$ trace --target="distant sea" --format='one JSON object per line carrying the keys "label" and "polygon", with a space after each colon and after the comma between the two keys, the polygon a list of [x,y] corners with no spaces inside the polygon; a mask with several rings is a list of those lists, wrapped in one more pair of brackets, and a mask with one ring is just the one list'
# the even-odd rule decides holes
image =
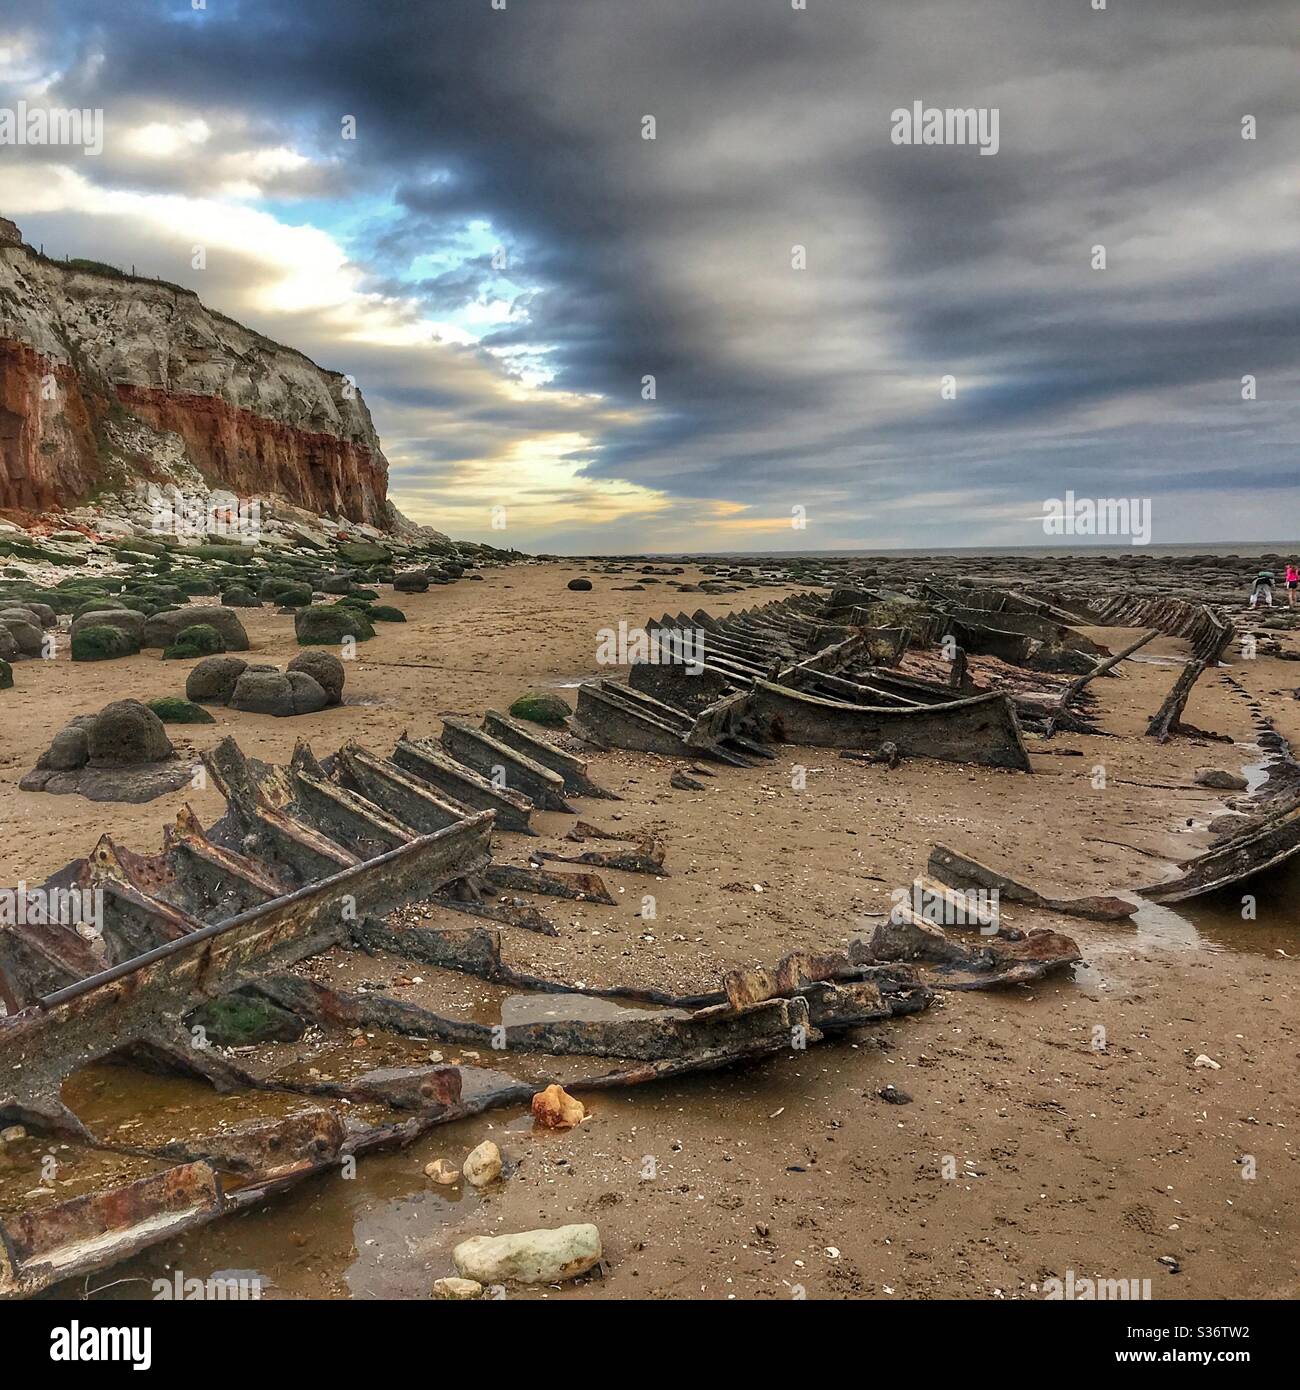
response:
{"label": "distant sea", "polygon": [[1073,543],[1035,546],[944,547],[940,546],[844,549],[694,551],[643,553],[659,558],[767,559],[774,560],[801,558],[923,557],[941,555],[964,556],[972,558],[1003,556],[1131,555],[1136,554],[1165,555],[1258,556],[1263,555],[1300,556],[1300,541],[1276,540],[1272,541],[1198,542],[1141,545]]}

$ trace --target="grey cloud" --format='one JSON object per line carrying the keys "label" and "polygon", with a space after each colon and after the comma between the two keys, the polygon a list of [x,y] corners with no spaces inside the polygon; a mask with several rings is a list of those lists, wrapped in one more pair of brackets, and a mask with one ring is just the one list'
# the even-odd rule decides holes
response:
{"label": "grey cloud", "polygon": [[[122,0],[112,10],[73,0],[43,6],[70,65],[64,87],[110,108],[153,101],[229,113],[336,162],[290,193],[391,198],[395,210],[354,253],[382,292],[416,297],[436,315],[476,301],[491,280],[476,264],[410,282],[412,257],[452,242],[468,218],[485,218],[508,245],[528,318],[492,331],[484,349],[549,348],[557,387],[606,398],[580,415],[597,437],[587,473],[666,489],[689,509],[707,498],[741,500],[777,514],[794,499],[830,510],[866,544],[875,537],[872,501],[972,492],[1029,518],[1041,497],[1129,476],[1173,497],[1193,478],[1202,500],[1177,509],[1188,526],[1214,514],[1212,501],[1285,458],[1298,422],[1284,398],[1300,367],[1300,294],[1277,232],[1297,173],[1296,38],[1286,0],[1260,0],[1245,10],[1194,0],[1094,11],[1064,0],[932,1],[886,7],[816,0],[805,13],[738,0],[513,0],[504,13],[482,4],[266,3],[181,22],[168,5]],[[506,369],[483,352],[440,351],[437,373],[352,344],[347,351],[373,403],[406,424],[425,411],[426,436],[415,451],[432,472],[530,429],[561,429],[575,414],[540,397],[508,402],[492,384]],[[1001,152],[890,145],[889,110],[918,99],[933,105],[998,105]],[[934,517],[981,540],[977,507],[937,502]],[[1247,414],[1233,393],[1241,375],[1254,369],[1273,396]],[[340,148],[338,117],[358,116],[357,147]],[[103,167],[106,179],[149,178],[136,164]],[[938,378],[958,376],[958,401],[939,402]],[[1108,245],[1108,270],[1087,268],[1092,243]],[[1240,116],[1259,117],[1259,141],[1240,140]],[[809,269],[789,269],[792,244],[808,246]],[[640,402],[643,374],[656,375],[658,401]],[[644,113],[660,122],[653,145],[638,135]]]}

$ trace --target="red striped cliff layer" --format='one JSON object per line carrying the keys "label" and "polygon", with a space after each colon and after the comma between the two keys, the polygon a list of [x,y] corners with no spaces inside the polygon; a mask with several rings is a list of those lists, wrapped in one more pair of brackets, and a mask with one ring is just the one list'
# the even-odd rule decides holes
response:
{"label": "red striped cliff layer", "polygon": [[381,453],[332,434],[308,431],[234,407],[218,397],[166,392],[157,388],[123,385],[117,388],[118,398],[127,409],[159,431],[172,431],[183,439],[188,457],[207,478],[217,480],[240,496],[274,494],[310,511],[381,525],[388,469]]}
{"label": "red striped cliff layer", "polygon": [[278,497],[310,511],[386,527],[387,463],[363,399],[347,378],[206,308],[194,294],[177,286],[127,276],[93,264],[49,261],[24,244],[14,225],[0,218],[0,510],[40,511],[75,506],[97,490],[139,481],[180,481],[197,470],[209,485],[250,497]]}
{"label": "red striped cliff layer", "polygon": [[34,512],[54,509],[86,496],[96,483],[98,452],[92,415],[81,393],[75,371],[68,364],[54,362],[21,342],[0,339],[0,508]]}

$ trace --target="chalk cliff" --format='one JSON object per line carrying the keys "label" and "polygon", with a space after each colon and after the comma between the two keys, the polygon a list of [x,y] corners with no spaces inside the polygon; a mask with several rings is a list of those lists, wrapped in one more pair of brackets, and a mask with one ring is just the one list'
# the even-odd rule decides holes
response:
{"label": "chalk cliff", "polygon": [[128,276],[88,263],[51,261],[24,244],[15,225],[0,217],[0,509],[39,511],[73,506],[93,493],[139,482],[177,481],[176,463],[241,496],[278,497],[310,511],[388,528],[394,517],[386,502],[387,464],[362,395],[343,377],[205,307],[194,293],[170,284]]}

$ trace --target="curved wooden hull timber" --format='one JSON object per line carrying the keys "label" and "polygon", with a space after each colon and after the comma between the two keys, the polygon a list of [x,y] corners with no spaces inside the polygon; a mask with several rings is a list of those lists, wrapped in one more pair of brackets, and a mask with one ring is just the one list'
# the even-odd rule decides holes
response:
{"label": "curved wooden hull timber", "polygon": [[1102,625],[1152,627],[1165,634],[1184,638],[1191,644],[1194,655],[1216,662],[1235,635],[1233,625],[1205,604],[1192,603],[1176,598],[1153,598],[1121,594],[1112,597],[1094,608],[1090,615],[1091,620]]}
{"label": "curved wooden hull timber", "polygon": [[812,696],[772,682],[758,681],[749,695],[744,712],[763,736],[778,742],[849,749],[873,749],[892,741],[903,755],[1031,771],[1030,764],[1010,698],[997,692],[936,704],[908,708],[858,705]]}
{"label": "curved wooden hull timber", "polygon": [[1182,874],[1171,880],[1141,889],[1142,896],[1156,903],[1175,903],[1226,889],[1281,866],[1300,852],[1300,803],[1278,813],[1261,825],[1181,864]]}
{"label": "curved wooden hull timber", "polygon": [[[444,753],[426,740],[399,740],[414,753],[406,764],[350,743],[320,762],[304,743],[283,768],[246,757],[230,738],[203,755],[209,774],[228,804],[225,817],[206,830],[186,807],[156,854],[134,852],[109,836],[46,884],[46,893],[78,887],[103,894],[89,937],[56,922],[0,924],[0,1129],[15,1129],[0,1174],[0,1300],[26,1297],[234,1212],[369,1152],[406,1146],[432,1128],[498,1107],[521,1105],[553,1081],[581,1095],[741,1063],[927,1007],[934,995],[910,968],[807,957],[777,967],[763,996],[733,1004],[725,989],[688,997],[632,986],[586,987],[516,969],[497,926],[425,925],[425,914],[385,915],[410,903],[467,904],[490,918],[501,894],[542,894],[614,907],[617,901],[597,874],[491,864],[495,809],[466,806],[442,788],[452,769],[477,777],[452,754],[499,759],[514,782],[551,801],[572,781],[582,794],[589,785],[583,761],[521,733],[524,751],[457,723]],[[464,1013],[457,973],[534,994],[635,1000],[657,1006],[598,1018],[556,1004],[543,1019],[493,1025]],[[237,1045],[208,1038],[205,1011],[222,1000],[258,1001],[298,1028],[295,1037],[262,1036]],[[69,1077],[105,1060],[125,1064],[116,1101],[133,1116],[129,1141],[94,1113],[81,1119]],[[207,1083],[180,1138],[169,1121],[153,1124],[154,1092],[136,1090],[130,1076],[141,1069]],[[617,871],[666,873],[652,846],[645,853],[592,851],[575,861]],[[60,1186],[32,1187],[24,1164],[59,1138]],[[492,1069],[428,1057],[430,1041],[503,1053]],[[385,993],[398,965],[419,966],[419,996]],[[355,1051],[354,1039],[381,1033],[397,1064]],[[525,810],[538,804],[521,792],[510,794]],[[310,957],[317,963],[309,975],[293,968]],[[503,715],[491,727],[519,734]],[[329,1056],[328,1073],[304,1064]],[[583,835],[622,840],[588,825]],[[535,924],[501,912],[507,926]]]}

